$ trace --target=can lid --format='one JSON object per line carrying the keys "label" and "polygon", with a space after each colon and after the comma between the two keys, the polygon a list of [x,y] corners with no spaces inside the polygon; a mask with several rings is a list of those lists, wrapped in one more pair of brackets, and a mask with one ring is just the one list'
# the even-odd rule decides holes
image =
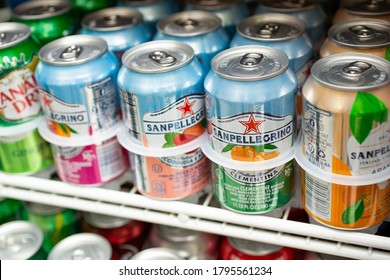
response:
{"label": "can lid", "polygon": [[42,47],[38,54],[41,62],[48,64],[58,66],[64,66],[84,64],[101,56],[107,51],[108,47],[106,41],[97,36],[87,35],[72,35],[55,40]]}
{"label": "can lid", "polygon": [[276,13],[267,13],[265,14],[260,14],[253,16],[247,18],[241,21],[237,26],[237,32],[242,36],[247,38],[251,40],[262,41],[282,41],[291,40],[299,37],[303,35],[306,29],[305,24],[302,20],[296,17],[284,14]]}
{"label": "can lid", "polygon": [[0,132],[0,137],[5,137],[14,136],[30,132],[37,128],[39,124],[43,121],[43,117],[39,115],[39,117],[33,119],[27,122],[13,126],[3,127],[1,127]]}
{"label": "can lid", "polygon": [[386,21],[382,20],[377,20],[365,19],[363,20],[355,20],[344,22],[342,22],[331,27],[328,32],[328,37],[335,43],[342,46],[357,48],[378,48],[385,47],[390,45],[390,23]]}
{"label": "can lid", "polygon": [[89,212],[83,212],[82,215],[84,220],[89,224],[95,227],[104,229],[115,228],[120,227],[129,223],[133,220],[130,219],[122,218],[114,216],[105,215]]}
{"label": "can lid", "polygon": [[51,0],[34,0],[36,1],[31,1],[23,3],[15,7],[13,11],[13,17],[18,19],[29,20],[49,18],[63,14],[69,11],[72,7],[71,3],[67,1]]}
{"label": "can lid", "polygon": [[317,4],[318,6],[318,1],[316,0],[260,0],[260,4],[263,6],[267,7],[267,9],[273,10],[281,12],[293,12],[306,10],[313,9]]}
{"label": "can lid", "polygon": [[166,17],[158,22],[157,27],[160,32],[169,35],[179,37],[189,37],[198,36],[204,34],[209,33],[221,27],[222,23],[221,19],[217,16],[211,13],[206,12],[202,11],[185,11],[183,12],[176,13]]}
{"label": "can lid", "polygon": [[12,221],[4,224],[0,226],[0,260],[26,260],[32,257],[40,248],[42,244],[43,240],[43,234],[41,230],[34,224],[29,222],[23,221]]}
{"label": "can lid", "polygon": [[99,235],[91,233],[78,233],[70,236],[64,239],[55,245],[53,249],[49,252],[48,260],[108,260],[111,258],[112,250],[110,243],[104,238]]}
{"label": "can lid", "polygon": [[289,60],[286,54],[281,51],[274,48],[259,46],[241,46],[239,47],[235,47],[221,52],[212,59],[212,68],[216,74],[226,79],[241,81],[255,81],[269,79],[279,75],[288,70]]}
{"label": "can lid", "polygon": [[154,226],[156,230],[158,235],[162,238],[166,240],[169,240],[174,242],[178,242],[191,241],[199,237],[199,232],[182,228],[174,227],[159,224]]}
{"label": "can lid", "polygon": [[274,253],[282,249],[283,247],[277,245],[247,240],[237,238],[227,237],[228,240],[231,246],[237,250],[246,254],[254,256],[262,256]]}
{"label": "can lid", "polygon": [[215,10],[226,9],[239,3],[240,3],[241,0],[187,0],[187,4],[188,4],[197,9],[204,10]]}
{"label": "can lid", "polygon": [[4,49],[15,45],[29,38],[30,34],[31,34],[31,30],[29,26],[25,24],[13,22],[5,22],[0,24],[0,49]]}
{"label": "can lid", "polygon": [[122,57],[122,64],[130,70],[136,72],[152,74],[153,73],[158,73],[169,72],[180,68],[186,65],[192,61],[194,57],[194,50],[188,45],[181,42],[170,40],[155,40],[157,41],[147,42],[133,47],[124,53]]}
{"label": "can lid", "polygon": [[111,31],[122,30],[138,24],[143,22],[143,17],[141,13],[136,10],[131,8],[121,7],[115,7],[99,10],[96,12],[89,14],[83,18],[82,23],[83,28],[96,31],[100,31],[104,32]]}
{"label": "can lid", "polygon": [[119,2],[123,3],[123,4],[131,6],[131,5],[144,6],[149,5],[163,1],[161,0],[119,0]]}
{"label": "can lid", "polygon": [[390,62],[382,58],[371,55],[356,53],[344,53],[326,57],[321,59],[314,63],[311,69],[311,75],[317,82],[326,86],[332,88],[350,91],[363,90],[378,88],[390,82]]}
{"label": "can lid", "polygon": [[367,0],[349,1],[345,1],[345,0],[341,2],[340,7],[341,8],[350,13],[355,14],[368,16],[381,15],[389,14],[390,12],[390,3],[389,1],[373,0]]}
{"label": "can lid", "polygon": [[132,260],[182,260],[182,259],[179,254],[175,251],[170,249],[157,247],[155,248],[150,248],[142,251],[134,255],[131,259]]}
{"label": "can lid", "polygon": [[59,213],[63,211],[64,209],[57,206],[41,204],[40,203],[26,202],[24,203],[27,209],[34,214],[41,215],[50,215]]}

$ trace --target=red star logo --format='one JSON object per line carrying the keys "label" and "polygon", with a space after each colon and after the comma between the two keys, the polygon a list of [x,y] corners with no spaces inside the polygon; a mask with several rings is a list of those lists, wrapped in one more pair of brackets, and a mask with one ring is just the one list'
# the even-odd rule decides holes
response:
{"label": "red star logo", "polygon": [[259,128],[258,126],[264,122],[266,120],[256,121],[253,115],[251,114],[248,120],[249,121],[239,121],[240,123],[246,127],[245,130],[244,134],[246,134],[252,131],[258,134],[260,133]]}
{"label": "red star logo", "polygon": [[189,102],[187,98],[185,98],[184,103],[184,105],[176,108],[181,111],[182,111],[182,118],[183,118],[188,114],[194,114],[193,109],[192,111],[192,106],[197,102],[195,101]]}
{"label": "red star logo", "polygon": [[50,99],[45,95],[43,95],[42,100],[43,106],[48,107],[51,111],[51,104],[53,101],[54,100]]}

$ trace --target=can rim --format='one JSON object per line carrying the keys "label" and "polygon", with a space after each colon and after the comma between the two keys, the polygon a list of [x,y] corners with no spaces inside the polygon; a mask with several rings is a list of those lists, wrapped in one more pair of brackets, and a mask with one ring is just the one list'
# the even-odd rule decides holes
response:
{"label": "can rim", "polygon": [[25,24],[16,22],[2,22],[0,26],[0,33],[8,32],[12,30],[12,29],[23,32],[24,34],[23,36],[14,41],[3,44],[0,44],[0,50],[5,49],[18,44],[28,39],[30,36],[32,32],[29,26]]}
{"label": "can rim", "polygon": [[[279,251],[283,249],[284,247],[277,245],[260,242],[253,241],[230,237],[226,237],[228,241],[229,244],[236,250],[245,254],[253,256],[265,256]],[[261,252],[257,252],[251,249],[256,249],[252,247],[250,248],[246,248],[242,246],[241,242],[248,242],[251,244],[255,244],[263,247]]]}
{"label": "can rim", "polygon": [[[155,230],[155,233],[160,237],[164,239],[167,239],[174,242],[192,241],[196,239],[201,233],[196,231],[187,229],[168,226],[160,224],[155,224],[152,230]],[[183,233],[186,235],[182,235],[178,236],[177,234],[173,234],[171,233],[177,231],[177,230],[181,233]]]}
{"label": "can rim", "polygon": [[139,5],[146,5],[144,6],[151,4],[160,2],[162,0],[137,0],[139,1],[135,0],[120,0],[120,2],[125,4],[126,5],[132,5],[130,4]]}
{"label": "can rim", "polygon": [[[358,15],[367,16],[377,16],[390,14],[390,9],[382,11],[362,11],[354,10],[354,4],[357,4],[352,1],[351,2],[343,0],[340,4],[340,7],[349,13]],[[365,2],[365,0],[361,1],[358,2]],[[390,8],[390,5],[387,6]]]}
{"label": "can rim", "polygon": [[0,132],[0,137],[15,136],[19,134],[21,134],[32,131],[37,128],[38,128],[39,124],[43,121],[43,116],[39,116],[35,118],[26,122],[13,126],[5,127],[1,127]]}
{"label": "can rim", "polygon": [[[309,0],[311,3],[309,5],[300,7],[293,7],[289,8],[285,7],[276,7],[271,4],[275,3],[275,1],[273,0],[260,0],[259,2],[260,7],[262,6],[267,7],[268,10],[284,12],[298,12],[303,11],[310,10],[316,7],[316,0]],[[276,2],[284,2],[284,0],[279,0]]]}
{"label": "can rim", "polygon": [[151,248],[143,250],[136,254],[132,257],[129,259],[134,260],[181,260],[184,258],[181,258],[179,254],[175,251],[174,250],[162,247],[153,247],[155,248]]}
{"label": "can rim", "polygon": [[242,1],[240,0],[232,0],[222,1],[216,4],[219,4],[217,5],[204,5],[198,2],[202,2],[202,0],[187,0],[187,4],[197,9],[202,10],[206,10],[210,11],[223,9],[227,9],[231,7],[240,3]]}
{"label": "can rim", "polygon": [[[36,1],[31,1],[23,3],[15,7],[13,11],[12,12],[12,17],[16,18],[17,19],[25,20],[44,19],[53,17],[64,14],[71,10],[72,6],[71,2],[66,1],[54,0],[44,0],[46,1],[38,0],[34,0]],[[57,5],[55,4],[63,5],[63,8],[55,12],[37,15],[27,15],[22,13],[27,9],[39,7],[40,7],[46,4],[47,5]]]}
{"label": "can rim", "polygon": [[[123,218],[101,214],[89,212],[83,212],[82,215],[83,219],[90,225],[98,228],[105,229],[118,228],[130,223],[132,221],[131,219]],[[112,217],[114,219],[109,219]]]}
{"label": "can rim", "polygon": [[34,214],[39,215],[51,215],[59,213],[65,210],[67,210],[66,209],[53,205],[44,204],[32,202],[31,201],[27,201],[23,203],[27,209]]}

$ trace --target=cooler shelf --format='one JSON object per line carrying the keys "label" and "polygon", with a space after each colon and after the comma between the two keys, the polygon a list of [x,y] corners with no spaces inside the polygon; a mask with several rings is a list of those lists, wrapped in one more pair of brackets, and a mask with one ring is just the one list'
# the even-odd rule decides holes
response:
{"label": "cooler shelf", "polygon": [[107,189],[78,187],[62,182],[33,177],[0,174],[0,196],[79,210],[134,219],[154,223],[167,225],[245,239],[329,254],[356,259],[390,259],[390,238],[361,233],[340,231],[320,226],[287,220],[289,209],[288,207],[282,219],[256,215],[244,215],[214,207],[210,203],[213,194],[209,193],[202,205],[185,202],[175,201],[169,202],[150,199],[136,193],[134,188],[128,193]]}

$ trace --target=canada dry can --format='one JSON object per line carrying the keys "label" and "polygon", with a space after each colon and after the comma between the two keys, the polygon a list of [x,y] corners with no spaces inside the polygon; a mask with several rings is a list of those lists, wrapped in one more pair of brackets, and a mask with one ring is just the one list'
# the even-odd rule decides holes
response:
{"label": "canada dry can", "polygon": [[195,55],[202,65],[205,73],[209,72],[211,65],[211,61],[214,56],[221,51],[227,48],[229,44],[229,38],[225,31],[221,26],[221,19],[217,16],[211,13],[200,11],[188,11],[174,14],[159,21],[157,27],[158,31],[154,38],[156,40],[174,40],[186,43],[194,49]]}
{"label": "canada dry can", "polygon": [[203,84],[204,76],[201,65],[194,57],[194,50],[185,43],[167,40],[153,41],[136,46],[126,52],[122,58],[123,65],[118,75],[118,83],[120,94],[122,112],[124,123],[129,130],[132,137],[138,143],[145,146],[161,148],[168,148],[184,144],[195,139],[203,133],[204,129],[202,125],[204,118],[204,89]]}
{"label": "canada dry can", "polygon": [[28,26],[20,23],[1,23],[0,28],[0,121],[0,127],[7,127],[16,125],[33,119],[39,115],[41,109],[39,100],[39,96],[37,82],[34,75],[35,69],[38,62],[38,58],[37,54],[39,49],[39,45],[31,35],[31,31]]}
{"label": "canada dry can", "polygon": [[35,1],[31,1],[18,5],[13,11],[13,21],[23,23],[27,25],[31,28],[32,32],[38,40],[41,46],[42,46],[56,39],[73,34],[75,31],[75,21],[70,12],[72,7],[70,2],[63,0],[39,0]]}
{"label": "canada dry can", "polygon": [[220,237],[213,234],[202,232],[194,231],[186,229],[155,224],[152,228],[147,241],[146,242],[146,247],[149,248],[159,247],[172,249],[180,255],[182,259],[193,260],[215,260],[219,258]]}
{"label": "canada dry can", "polygon": [[388,173],[390,165],[390,117],[389,113],[390,103],[389,93],[390,89],[390,61],[371,55],[348,53],[329,56],[318,60],[312,67],[311,75],[303,87],[303,106],[304,110],[302,151],[309,162],[325,171],[345,175],[364,175],[375,174],[383,171]]}
{"label": "canada dry can", "polygon": [[80,32],[82,34],[96,35],[104,39],[108,45],[108,49],[114,53],[117,57],[119,62],[121,62],[121,57],[126,50],[136,45],[151,40],[152,35],[148,28],[145,25],[143,21],[143,17],[141,13],[134,9],[123,7],[116,7],[112,8],[109,8],[97,11],[84,17],[82,21],[82,28]]}
{"label": "canada dry can", "polygon": [[22,213],[23,207],[23,206],[22,202],[18,200],[1,197],[0,198],[0,225],[4,224],[5,223],[20,219]]}
{"label": "canada dry can", "polygon": [[40,86],[40,97],[45,115],[47,125],[50,131],[59,136],[75,138],[101,134],[115,126],[119,120],[116,82],[118,67],[118,62],[114,54],[108,50],[106,41],[96,36],[88,35],[74,35],[56,40],[44,46],[39,53],[40,61],[37,67],[36,76]]}
{"label": "canada dry can", "polygon": [[333,18],[331,23],[335,24],[351,20],[360,19],[378,19],[387,21],[390,21],[390,1],[365,0],[361,0],[353,1],[345,0],[340,3],[339,8]]}
{"label": "canada dry can", "polygon": [[390,22],[380,20],[360,19],[362,20],[353,20],[336,24],[331,27],[328,32],[328,36],[321,47],[320,52],[320,57],[324,57],[335,54],[350,52],[369,54],[381,57],[390,60]]}
{"label": "canada dry can", "polygon": [[0,238],[1,242],[0,253],[0,260],[46,260],[48,254],[42,249],[43,239],[43,234],[41,230],[35,225],[29,222],[23,221],[13,221],[4,224],[0,226]]}

